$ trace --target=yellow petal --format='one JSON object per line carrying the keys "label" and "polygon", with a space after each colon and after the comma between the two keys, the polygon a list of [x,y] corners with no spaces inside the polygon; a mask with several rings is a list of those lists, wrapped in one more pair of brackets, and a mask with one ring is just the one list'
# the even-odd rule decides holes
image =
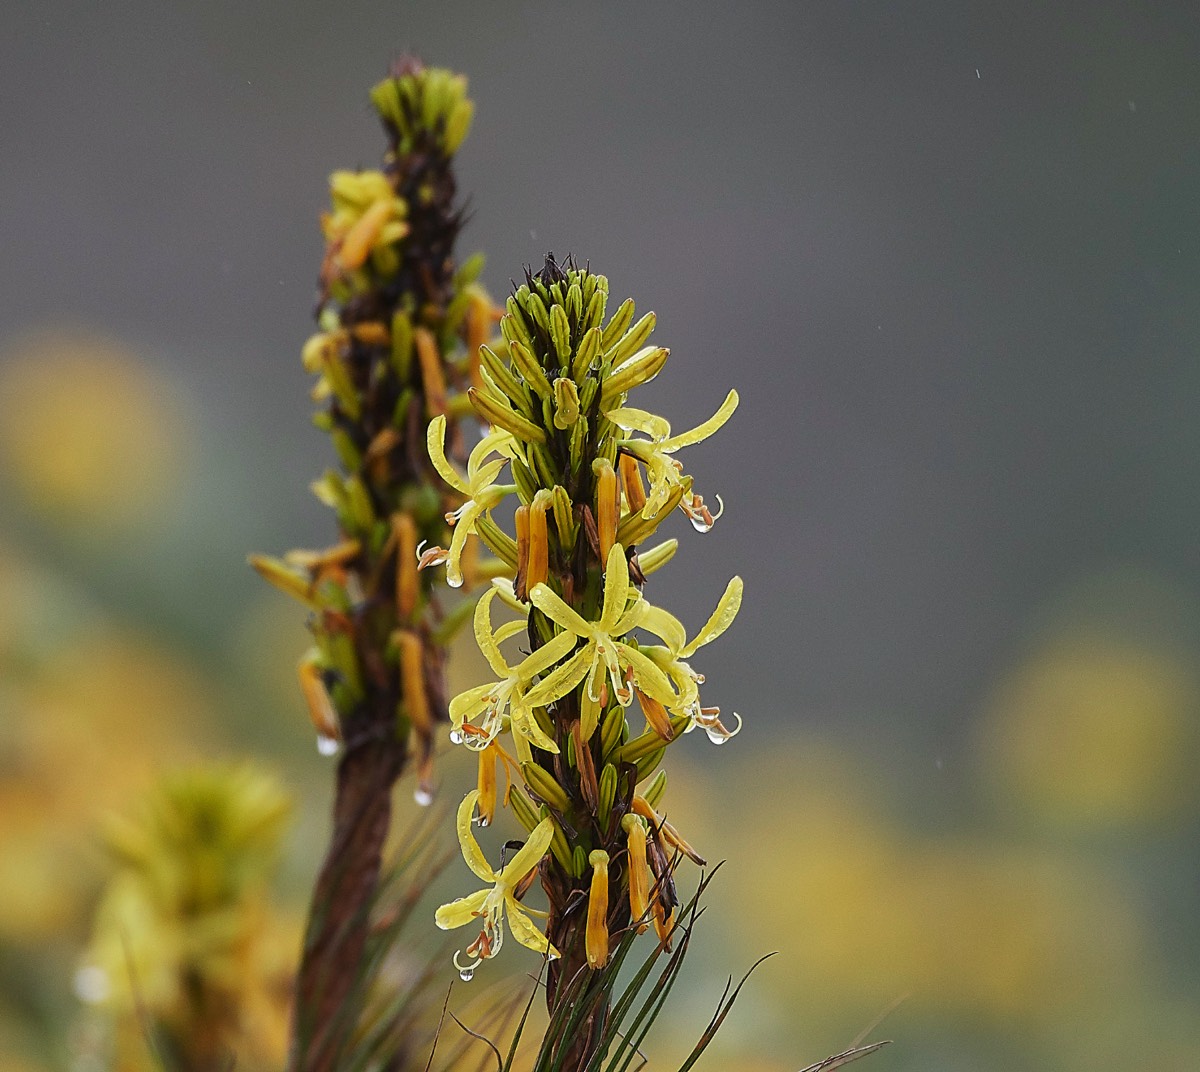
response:
{"label": "yellow petal", "polygon": [[740,577],[736,576],[731,579],[716,608],[706,623],[693,640],[678,652],[680,657],[687,658],[702,646],[716,639],[727,630],[737,616],[742,601],[743,583]]}
{"label": "yellow petal", "polygon": [[490,612],[491,604],[496,596],[496,590],[492,588],[483,594],[476,606],[474,614],[474,631],[477,645],[494,672],[501,677],[508,677],[513,671],[499,650],[498,643],[491,627]]}
{"label": "yellow petal", "polygon": [[438,908],[435,915],[436,925],[440,928],[446,930],[464,926],[477,919],[487,898],[492,891],[487,888]]}
{"label": "yellow petal", "polygon": [[488,863],[472,832],[472,819],[479,794],[477,790],[471,790],[464,799],[457,812],[457,832],[464,859],[470,869],[481,879],[488,882],[496,882],[498,877]]}
{"label": "yellow petal", "polygon": [[614,627],[625,612],[629,589],[629,578],[624,546],[615,542],[608,554],[606,564],[602,612],[599,624],[600,631],[611,633]]}
{"label": "yellow petal", "polygon": [[444,444],[446,425],[445,415],[438,415],[429,424],[427,430],[427,447],[430,459],[436,470],[449,485],[466,496],[472,494],[469,485],[457,472],[446,458]]}
{"label": "yellow petal", "polygon": [[546,853],[553,837],[553,821],[548,817],[543,819],[529,836],[525,844],[508,863],[496,879],[497,883],[510,889],[538,865]]}
{"label": "yellow petal", "polygon": [[679,449],[702,441],[712,435],[726,423],[738,406],[739,398],[736,390],[731,390],[722,404],[714,415],[706,421],[692,429],[677,436],[662,441],[658,448],[664,453],[673,453]]}
{"label": "yellow petal", "polygon": [[529,596],[530,601],[556,624],[580,637],[587,638],[591,635],[591,627],[580,615],[569,606],[545,584],[537,584],[530,589]]}
{"label": "yellow petal", "polygon": [[509,928],[514,938],[523,945],[541,954],[548,954],[551,959],[557,959],[561,954],[550,944],[547,936],[538,929],[519,902],[510,893],[506,898],[506,904]]}
{"label": "yellow petal", "polygon": [[[564,696],[579,684],[587,674],[594,660],[594,645],[589,644],[574,655],[571,659],[557,667],[525,695],[525,702],[530,706],[542,707]],[[573,636],[573,634],[560,634],[566,636]]]}

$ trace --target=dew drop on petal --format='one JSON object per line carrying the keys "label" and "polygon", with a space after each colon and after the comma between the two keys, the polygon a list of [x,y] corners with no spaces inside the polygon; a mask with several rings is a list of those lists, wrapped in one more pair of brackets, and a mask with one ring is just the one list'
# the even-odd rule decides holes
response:
{"label": "dew drop on petal", "polygon": [[418,786],[414,792],[414,799],[417,804],[423,807],[428,807],[434,802],[434,794],[432,790],[425,786]]}
{"label": "dew drop on petal", "polygon": [[339,751],[341,746],[339,741],[335,738],[323,734],[317,736],[317,750],[321,756],[335,756]]}

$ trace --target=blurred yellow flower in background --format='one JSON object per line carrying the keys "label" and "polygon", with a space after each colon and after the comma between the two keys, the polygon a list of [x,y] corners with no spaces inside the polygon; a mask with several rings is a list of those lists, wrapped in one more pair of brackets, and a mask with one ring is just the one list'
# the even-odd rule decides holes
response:
{"label": "blurred yellow flower in background", "polygon": [[118,865],[97,912],[93,940],[76,980],[82,998],[112,1011],[117,1020],[117,1067],[139,1067],[149,1055],[145,1040],[138,1037],[147,1020],[163,1032],[168,1049],[182,1058],[182,1067],[216,1070],[236,1061],[240,1067],[280,1067],[284,1059],[291,979],[299,941],[298,919],[285,924],[274,911],[268,889],[291,805],[276,778],[246,763],[182,771],[160,780],[133,815],[111,817],[106,838]]}
{"label": "blurred yellow flower in background", "polygon": [[1192,668],[1171,651],[1144,641],[1092,635],[1082,630],[1055,638],[1014,669],[999,685],[989,705],[983,729],[984,758],[994,783],[1005,795],[1016,798],[1038,816],[1082,828],[1118,828],[1165,819],[1196,803],[1197,715],[1200,711],[1200,686]]}
{"label": "blurred yellow flower in background", "polygon": [[0,468],[9,484],[33,509],[57,521],[108,528],[134,524],[161,509],[174,491],[188,437],[184,406],[172,386],[144,362],[119,344],[86,334],[49,332],[14,341],[0,355],[0,397],[5,398],[5,414],[0,426]]}
{"label": "blurred yellow flower in background", "polygon": [[96,854],[89,852],[99,812],[125,803],[129,795],[148,785],[163,764],[184,759],[211,731],[215,716],[203,679],[182,661],[144,635],[123,630],[71,588],[0,545],[0,727],[0,942],[34,943],[79,920],[83,903],[96,871]]}

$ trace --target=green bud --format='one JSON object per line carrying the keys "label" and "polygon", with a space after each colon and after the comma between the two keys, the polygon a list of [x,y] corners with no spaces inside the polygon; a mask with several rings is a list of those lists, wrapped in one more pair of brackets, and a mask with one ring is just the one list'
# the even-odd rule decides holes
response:
{"label": "green bud", "polygon": [[587,303],[586,309],[581,319],[580,329],[584,331],[599,329],[603,320],[607,299],[607,292],[597,289],[589,296],[585,294],[585,299]]}
{"label": "green bud", "polygon": [[562,431],[569,428],[577,421],[580,415],[579,396],[575,382],[569,378],[561,377],[555,380],[553,386],[555,401],[555,410],[553,420],[554,426]]}
{"label": "green bud", "polygon": [[601,724],[601,754],[606,760],[621,743],[622,730],[625,725],[625,713],[623,708],[617,705],[607,712]]}
{"label": "green bud", "polygon": [[[514,785],[508,793],[508,803],[511,810],[520,823],[530,832],[534,830],[540,821],[540,817],[529,799],[523,791]],[[468,601],[467,606],[473,605]]]}
{"label": "green bud", "polygon": [[551,842],[551,850],[560,866],[568,873],[573,874],[573,862],[571,848],[561,827],[558,822],[544,805],[540,809],[540,818],[551,818],[553,832]]}
{"label": "green bud", "polygon": [[454,105],[447,119],[445,128],[444,143],[445,155],[450,156],[456,153],[469,132],[474,114],[474,104],[470,99],[460,101]]}
{"label": "green bud", "polygon": [[598,781],[599,813],[598,817],[602,823],[606,823],[611,812],[615,799],[618,776],[616,768],[610,764],[605,764],[602,769]]}
{"label": "green bud", "polygon": [[564,790],[545,769],[532,762],[524,762],[519,765],[526,784],[531,792],[549,806],[562,813],[569,809],[569,800]]}
{"label": "green bud", "polygon": [[576,877],[581,877],[588,871],[588,855],[582,846],[578,844],[574,846],[572,857],[572,874]]}
{"label": "green bud", "polygon": [[570,327],[566,313],[562,305],[556,304],[550,309],[550,336],[559,361],[565,363],[570,356]]}
{"label": "green bud", "polygon": [[652,312],[648,312],[613,345],[604,349],[603,361],[614,367],[618,365],[637,351],[645,342],[653,331],[656,323],[656,315]]}
{"label": "green bud", "polygon": [[527,413],[529,401],[527,392],[523,385],[512,373],[508,366],[490,346],[482,345],[479,352],[481,368],[491,379],[499,391],[509,398],[518,409]]}
{"label": "green bud", "polygon": [[569,552],[573,549],[576,536],[576,528],[573,518],[573,508],[569,495],[562,486],[556,485],[553,490],[553,497],[552,506],[555,523],[559,537],[559,542],[564,551]]}
{"label": "green bud", "polygon": [[618,404],[620,397],[632,389],[655,378],[664,366],[670,351],[662,347],[647,347],[632,356],[610,374],[603,384],[601,391],[601,409],[606,411]]}
{"label": "green bud", "polygon": [[667,780],[666,770],[659,770],[641,794],[650,806],[656,809],[665,791]]}
{"label": "green bud", "polygon": [[661,747],[636,762],[637,772],[636,781],[639,783],[655,771],[659,766],[665,754],[665,747]]}
{"label": "green bud", "polygon": [[506,430],[527,443],[540,444],[546,440],[545,432],[526,418],[474,388],[469,388],[468,393],[475,411],[486,422]]}
{"label": "green bud", "polygon": [[[511,568],[516,570],[517,564],[517,546],[515,541],[506,533],[485,513],[475,520],[475,529],[481,540],[493,554]],[[469,600],[465,605],[472,606]]]}
{"label": "green bud", "polygon": [[524,309],[532,320],[547,336],[550,332],[549,312],[542,298],[538,294],[530,293],[526,299],[521,303]]}
{"label": "green bud", "polygon": [[514,341],[521,342],[529,347],[534,343],[531,334],[526,330],[522,313],[514,300],[511,296],[507,302],[508,313],[499,320],[499,327],[503,338],[511,346]]}
{"label": "green bud", "polygon": [[470,291],[464,289],[457,292],[447,305],[442,326],[442,331],[445,336],[452,338],[457,334],[464,320],[472,298]]}
{"label": "green bud", "polygon": [[673,558],[678,548],[679,544],[677,539],[672,538],[638,554],[638,563],[644,576],[648,576],[660,569]]}
{"label": "green bud", "polygon": [[671,493],[661,509],[650,518],[643,518],[640,513],[627,515],[618,526],[617,541],[627,548],[638,544],[650,536],[680,503],[684,494],[691,486],[690,480],[684,480]]}
{"label": "green bud", "polygon": [[592,327],[584,333],[580,341],[579,348],[572,364],[572,377],[582,384],[600,352],[602,333],[600,327]]}
{"label": "green bud", "polygon": [[531,503],[539,488],[538,482],[529,467],[514,458],[509,466],[518,491],[518,495],[525,506]]}
{"label": "green bud", "polygon": [[609,323],[604,329],[601,342],[601,350],[607,352],[626,331],[632,321],[635,310],[635,305],[632,299],[627,298],[613,315]]}
{"label": "green bud", "polygon": [[543,399],[549,398],[554,392],[545,373],[531,351],[519,340],[509,341],[509,352],[514,366],[524,379],[527,384]]}
{"label": "green bud", "polygon": [[583,310],[583,300],[581,287],[576,281],[568,287],[564,304],[567,316],[577,325],[581,322]]}

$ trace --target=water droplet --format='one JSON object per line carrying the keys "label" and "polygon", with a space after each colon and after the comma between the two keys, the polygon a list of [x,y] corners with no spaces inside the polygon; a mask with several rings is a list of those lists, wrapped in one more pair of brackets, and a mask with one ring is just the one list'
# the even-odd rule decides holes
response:
{"label": "water droplet", "polygon": [[708,738],[713,745],[723,745],[729,738],[729,734],[718,730],[704,727]]}
{"label": "water droplet", "polygon": [[465,968],[459,971],[460,979],[464,982],[469,982],[473,980],[474,970]]}
{"label": "water droplet", "polygon": [[706,533],[712,529],[713,525],[705,521],[703,517],[697,515],[689,514],[688,517],[694,529],[700,533]]}
{"label": "water droplet", "polygon": [[324,735],[318,735],[317,740],[317,749],[320,755],[325,756],[332,756],[337,754],[341,747],[340,742],[335,738]]}
{"label": "water droplet", "polygon": [[479,827],[488,827],[490,824],[490,819],[486,816],[479,816]]}
{"label": "water droplet", "polygon": [[77,997],[82,1001],[89,1004],[96,1004],[104,1002],[109,996],[111,992],[111,987],[108,975],[103,969],[95,965],[86,965],[77,970],[73,979],[73,989]]}
{"label": "water droplet", "polygon": [[464,735],[457,729],[452,729],[449,734],[449,738],[452,744],[459,745],[463,743],[465,739]]}
{"label": "water droplet", "polygon": [[417,804],[423,807],[428,807],[434,802],[434,794],[432,790],[425,786],[418,786],[414,792],[414,799]]}

